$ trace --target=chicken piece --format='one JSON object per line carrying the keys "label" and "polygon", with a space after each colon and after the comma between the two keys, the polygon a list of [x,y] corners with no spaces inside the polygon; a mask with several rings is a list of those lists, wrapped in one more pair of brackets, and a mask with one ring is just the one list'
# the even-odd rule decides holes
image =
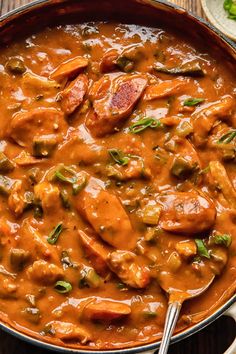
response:
{"label": "chicken piece", "polygon": [[207,142],[208,134],[212,128],[216,120],[220,119],[229,118],[232,112],[234,105],[234,99],[230,96],[225,96],[220,100],[212,103],[206,107],[197,112],[192,115],[193,122],[194,136],[195,145],[200,146]]}
{"label": "chicken piece", "polygon": [[163,81],[153,85],[148,86],[145,91],[144,94],[143,100],[145,101],[149,101],[160,98],[164,98],[169,96],[171,95],[175,95],[179,93],[184,89],[185,89],[187,85],[189,82],[189,80],[185,78],[175,78],[177,79]]}
{"label": "chicken piece", "polygon": [[63,112],[68,115],[72,114],[80,105],[82,102],[88,88],[88,79],[86,75],[82,74],[81,74],[73,81],[61,92],[59,96],[61,100],[61,107]]}
{"label": "chicken piece", "polygon": [[150,281],[150,272],[148,268],[141,264],[139,262],[138,256],[131,252],[123,251],[119,250],[109,254],[107,261],[108,261],[108,265],[113,272],[120,278],[122,282],[134,288],[146,288]]}
{"label": "chicken piece", "polygon": [[86,344],[88,341],[92,340],[92,336],[91,333],[82,327],[68,322],[54,321],[50,321],[46,326],[46,327],[55,337],[60,339],[64,341],[78,341],[82,344]]}
{"label": "chicken piece", "polygon": [[88,183],[84,190],[80,192],[76,198],[76,207],[88,221],[100,237],[109,244],[119,249],[125,249],[129,250],[134,248],[136,244],[136,237],[129,218],[117,196],[104,190],[100,181],[91,177]]}
{"label": "chicken piece", "polygon": [[64,118],[64,114],[56,109],[52,108],[37,108],[27,112],[22,112],[15,114],[13,118],[10,123],[9,135],[16,143],[23,147],[32,146],[33,141],[35,137],[39,137],[43,135],[49,135],[54,134],[58,137],[58,143],[62,138],[61,134],[65,131],[67,131],[67,124]]}
{"label": "chicken piece", "polygon": [[163,229],[167,231],[178,233],[182,233],[195,234],[210,229],[214,224],[216,215],[216,211],[214,203],[208,198],[197,193],[192,191],[193,192],[174,192],[165,194],[158,197],[158,201],[163,207],[163,211],[160,218],[160,224]]}
{"label": "chicken piece", "polygon": [[57,212],[61,209],[61,205],[60,192],[59,188],[46,181],[45,181],[35,185],[34,190],[36,199],[38,199],[41,201],[43,210],[44,212],[49,214],[55,211]]}
{"label": "chicken piece", "polygon": [[107,258],[109,254],[109,249],[108,249],[100,243],[93,237],[90,236],[86,234],[81,230],[78,231],[80,238],[80,239],[85,250],[85,252],[87,256],[90,260],[94,268],[97,272],[99,274],[103,276],[107,275],[109,271],[109,269],[107,265]]}
{"label": "chicken piece", "polygon": [[42,260],[38,260],[33,263],[33,265],[28,268],[27,273],[28,277],[33,281],[37,283],[47,285],[51,285],[55,284],[55,282],[63,277],[63,270],[54,264],[46,262],[47,261]]}
{"label": "chicken piece", "polygon": [[77,164],[81,162],[85,165],[92,165],[97,163],[102,162],[107,158],[107,148],[101,145],[94,139],[93,139],[84,125],[80,125],[75,131],[68,133],[66,138],[62,144],[60,145],[55,153],[55,157],[61,159],[61,156],[66,155],[67,157],[67,164]]}
{"label": "chicken piece", "polygon": [[48,78],[41,76],[35,74],[30,72],[26,72],[23,76],[22,81],[22,87],[24,91],[25,95],[30,97],[32,96],[43,95],[43,97],[48,96],[55,96],[60,88],[60,86],[57,81],[52,80],[48,80]]}
{"label": "chicken piece", "polygon": [[236,209],[236,191],[233,186],[231,182],[223,165],[218,161],[211,161],[209,164],[211,174],[213,178],[218,185],[224,196],[224,197],[232,208]]}
{"label": "chicken piece", "polygon": [[100,63],[100,69],[101,73],[105,73],[114,71],[117,67],[116,62],[117,57],[118,59],[118,51],[115,49],[111,49],[106,52],[102,58],[101,62]]}
{"label": "chicken piece", "polygon": [[97,90],[94,95],[96,90],[92,89],[92,98],[94,111],[87,116],[86,125],[93,135],[100,137],[113,132],[120,127],[127,117],[131,114],[132,110],[142,94],[147,84],[147,78],[145,75],[137,74],[132,74],[128,75],[120,75],[113,78],[106,76],[99,80],[101,83],[94,83]]}
{"label": "chicken piece", "polygon": [[184,259],[188,259],[194,257],[197,253],[197,248],[196,243],[192,240],[187,240],[185,241],[181,241],[176,244],[175,248],[179,255]]}
{"label": "chicken piece", "polygon": [[8,204],[9,208],[16,217],[18,217],[22,215],[24,211],[26,205],[25,203],[24,192],[22,181],[19,180],[15,182],[11,189],[11,191],[8,200]]}
{"label": "chicken piece", "polygon": [[125,317],[131,313],[131,309],[130,306],[121,302],[117,302],[106,300],[98,300],[95,302],[91,302],[86,305],[83,311],[83,316],[85,319],[92,320],[99,320],[105,322],[110,322]]}
{"label": "chicken piece", "polygon": [[66,78],[67,79],[71,79],[73,78],[84,69],[87,67],[89,62],[88,59],[80,56],[78,56],[61,63],[58,67],[56,67],[54,71],[50,74],[49,78],[54,80],[61,81]]}
{"label": "chicken piece", "polygon": [[30,252],[31,256],[34,260],[41,259],[49,260],[55,263],[59,261],[59,257],[56,249],[48,243],[44,237],[40,235],[40,233],[32,226],[30,221],[28,220],[30,219],[25,219],[19,233],[20,235],[20,239],[22,243],[21,247]]}

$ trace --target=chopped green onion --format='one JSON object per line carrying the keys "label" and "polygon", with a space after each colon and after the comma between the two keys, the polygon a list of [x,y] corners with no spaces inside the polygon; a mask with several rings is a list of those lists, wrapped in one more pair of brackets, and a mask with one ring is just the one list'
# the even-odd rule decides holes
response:
{"label": "chopped green onion", "polygon": [[227,234],[221,234],[223,235],[218,234],[220,235],[214,235],[213,238],[213,242],[217,245],[221,245],[227,247],[229,247],[230,246],[232,242],[232,238],[231,235]]}
{"label": "chopped green onion", "polygon": [[162,125],[160,121],[150,117],[151,118],[144,118],[139,120],[130,126],[129,129],[131,133],[135,134],[139,133],[143,131],[147,128],[155,129],[161,127]]}
{"label": "chopped green onion", "polygon": [[57,281],[54,287],[57,292],[63,294],[70,292],[72,290],[72,286],[69,282],[63,281]]}
{"label": "chopped green onion", "polygon": [[108,151],[113,160],[118,164],[123,166],[127,165],[129,161],[129,157],[124,155],[124,154],[121,150],[115,149],[109,149]]}
{"label": "chopped green onion", "polygon": [[184,106],[188,106],[190,107],[198,105],[198,104],[203,102],[205,100],[202,98],[189,98],[184,101]]}
{"label": "chopped green onion", "polygon": [[227,144],[231,142],[236,136],[236,130],[232,130],[222,136],[217,142],[218,144],[223,143]]}
{"label": "chopped green onion", "polygon": [[49,235],[48,239],[47,237],[47,242],[52,245],[56,243],[62,231],[64,230],[63,225],[62,223],[59,223],[51,232]]}
{"label": "chopped green onion", "polygon": [[204,257],[208,259],[210,259],[210,255],[205,245],[203,240],[199,239],[195,239],[195,242],[197,247],[198,255],[202,257]]}
{"label": "chopped green onion", "polygon": [[62,174],[58,169],[55,173],[54,177],[60,181],[63,182],[67,183],[72,184],[76,183],[77,179],[74,175],[74,177],[67,177]]}
{"label": "chopped green onion", "polygon": [[[76,195],[86,186],[87,182],[87,177],[85,175],[81,175],[79,180],[79,178],[77,178],[77,179],[75,183],[74,183],[72,187],[72,191],[73,195]],[[77,177],[79,177],[78,175]]]}

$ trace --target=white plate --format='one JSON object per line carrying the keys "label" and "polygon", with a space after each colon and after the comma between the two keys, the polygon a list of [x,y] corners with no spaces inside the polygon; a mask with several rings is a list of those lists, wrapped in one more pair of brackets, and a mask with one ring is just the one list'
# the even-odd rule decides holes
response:
{"label": "white plate", "polygon": [[201,0],[202,7],[209,21],[222,32],[227,36],[236,41],[236,21],[228,18],[228,13],[224,10],[223,3],[224,5],[224,0]]}

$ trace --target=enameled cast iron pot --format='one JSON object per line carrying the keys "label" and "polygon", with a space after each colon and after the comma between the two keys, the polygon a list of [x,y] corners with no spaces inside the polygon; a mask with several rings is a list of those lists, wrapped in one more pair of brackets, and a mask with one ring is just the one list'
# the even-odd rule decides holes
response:
{"label": "enameled cast iron pot", "polygon": [[[185,10],[161,0],[37,0],[32,3],[15,10],[0,18],[0,47],[16,39],[20,35],[27,35],[45,26],[70,21],[83,22],[91,20],[100,20],[107,21],[112,19],[122,22],[142,24],[159,27],[162,23],[168,26],[174,27],[177,32],[186,32],[193,38],[202,41],[207,49],[212,48],[218,51],[221,58],[231,66],[233,75],[236,75],[236,44],[232,42],[225,37],[216,29],[205,22],[204,20],[194,16]],[[210,316],[199,323],[173,336],[171,343],[179,341],[199,331],[214,321],[222,315],[227,315],[233,317],[236,322],[236,293]],[[27,335],[23,334],[3,323],[0,323],[0,328],[9,333],[21,339],[41,347],[43,349],[47,349],[66,354],[93,354],[98,352],[98,351],[88,350],[79,350],[56,346],[34,339]],[[101,353],[117,354],[121,353],[130,354],[135,354],[139,353],[148,354],[154,354],[159,347],[160,341],[145,345],[121,350],[99,351]],[[236,354],[236,338],[232,345],[224,354]]]}

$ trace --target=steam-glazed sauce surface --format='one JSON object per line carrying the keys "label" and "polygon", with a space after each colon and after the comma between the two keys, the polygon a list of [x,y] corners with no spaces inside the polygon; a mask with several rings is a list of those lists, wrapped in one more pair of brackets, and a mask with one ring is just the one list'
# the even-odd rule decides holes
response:
{"label": "steam-glazed sauce surface", "polygon": [[1,113],[0,170],[0,308],[2,321],[41,340],[61,345],[94,349],[127,347],[156,340],[162,335],[168,299],[161,287],[169,286],[170,297],[175,297],[176,291],[183,296],[202,287],[214,276],[214,282],[203,296],[185,302],[177,327],[177,332],[207,317],[234,293],[236,277],[236,242],[235,238],[236,180],[235,168],[236,132],[235,76],[231,68],[196,43],[189,42],[170,31],[139,26],[111,23],[85,23],[50,28],[2,49],[0,55],[0,109]]}

